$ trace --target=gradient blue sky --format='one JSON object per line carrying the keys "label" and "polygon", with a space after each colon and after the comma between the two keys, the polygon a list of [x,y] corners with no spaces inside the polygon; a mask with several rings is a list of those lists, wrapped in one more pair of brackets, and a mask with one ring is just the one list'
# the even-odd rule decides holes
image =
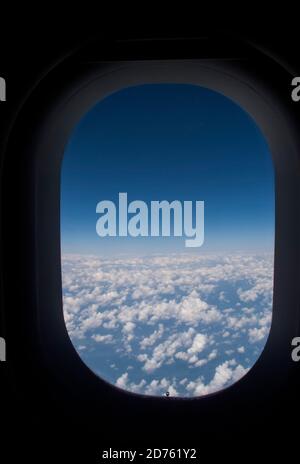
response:
{"label": "gradient blue sky", "polygon": [[[63,159],[61,185],[61,227],[63,252],[97,254],[186,252],[273,251],[274,235],[274,177],[272,160],[266,141],[256,124],[244,110],[226,97],[214,91],[197,86],[178,84],[155,84],[128,88],[116,93],[99,102],[82,119],[72,134]],[[150,200],[205,200],[205,242],[201,248],[184,248],[184,237],[156,238],[152,237],[100,238],[96,233],[96,204],[102,200],[114,200],[117,204],[118,192],[128,192],[128,200],[142,200],[150,204]]]}

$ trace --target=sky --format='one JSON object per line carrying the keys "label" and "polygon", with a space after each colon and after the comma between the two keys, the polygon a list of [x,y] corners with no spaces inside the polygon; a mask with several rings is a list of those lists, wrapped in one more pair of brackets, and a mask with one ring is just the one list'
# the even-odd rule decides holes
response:
{"label": "sky", "polygon": [[[272,322],[274,224],[274,176],[271,156],[266,142],[255,122],[236,104],[224,96],[208,89],[190,85],[156,84],[125,89],[106,98],[94,106],[82,119],[72,134],[63,159],[61,183],[61,224],[63,303],[65,323],[74,348],[88,367],[100,377],[122,389],[147,395],[196,397],[219,391],[246,377],[264,349]],[[128,192],[128,201],[141,200],[150,205],[151,201],[204,201],[204,244],[197,248],[185,248],[185,237],[100,237],[96,232],[97,219],[96,206],[102,200],[118,202],[118,192]]]}
{"label": "sky", "polygon": [[204,244],[196,252],[225,251],[272,251],[274,239],[274,177],[272,161],[266,141],[256,124],[244,110],[228,98],[214,91],[194,85],[176,84],[154,84],[127,88],[107,97],[95,105],[82,119],[73,132],[63,157],[61,184],[61,226],[63,251],[71,253],[121,254],[125,253],[140,254],[187,251],[182,237],[125,237],[99,237],[96,233],[96,206],[99,201],[111,200],[118,204],[118,192],[128,192],[128,201],[143,200],[148,204],[155,200],[204,201],[205,207],[204,229],[205,237]]}

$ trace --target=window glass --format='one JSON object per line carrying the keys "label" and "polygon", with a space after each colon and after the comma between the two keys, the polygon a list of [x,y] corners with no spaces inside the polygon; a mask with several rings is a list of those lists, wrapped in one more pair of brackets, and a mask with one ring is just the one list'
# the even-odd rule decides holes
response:
{"label": "window glass", "polygon": [[266,141],[253,119],[236,103],[219,93],[199,86],[184,84],[150,84],[123,89],[101,100],[84,116],[72,134],[64,155],[61,182],[61,220],[63,305],[65,321],[72,343],[86,365],[101,377],[120,388],[141,394],[194,397],[218,391],[234,383],[246,374],[260,356],[269,334],[272,311],[274,234],[274,176],[272,160]]}

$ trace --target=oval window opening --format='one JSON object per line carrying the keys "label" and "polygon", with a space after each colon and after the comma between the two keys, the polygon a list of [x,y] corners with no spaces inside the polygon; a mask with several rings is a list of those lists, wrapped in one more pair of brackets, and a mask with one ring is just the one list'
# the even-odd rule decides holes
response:
{"label": "oval window opening", "polygon": [[243,377],[255,363],[263,350],[269,333],[272,315],[274,241],[274,175],[272,159],[265,139],[253,119],[238,105],[218,92],[194,85],[182,84],[147,84],[120,90],[97,103],[82,119],[74,130],[64,155],[61,182],[61,222],[63,301],[64,316],[70,339],[84,363],[101,378],[125,390],[147,395],[189,397],[200,396],[222,390]]}

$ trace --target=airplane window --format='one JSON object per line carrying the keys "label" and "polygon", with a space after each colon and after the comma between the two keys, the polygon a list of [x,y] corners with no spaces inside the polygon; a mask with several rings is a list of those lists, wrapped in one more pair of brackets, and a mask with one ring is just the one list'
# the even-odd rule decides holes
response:
{"label": "airplane window", "polygon": [[65,322],[71,341],[84,363],[100,377],[122,389],[137,393],[158,396],[196,397],[219,391],[241,379],[257,361],[265,345],[270,330],[272,315],[274,242],[274,170],[270,152],[263,135],[253,119],[232,100],[213,90],[190,84],[147,84],[123,89],[108,96],[96,104],[81,120],[74,130],[65,151],[61,176],[61,225],[63,304]]}

